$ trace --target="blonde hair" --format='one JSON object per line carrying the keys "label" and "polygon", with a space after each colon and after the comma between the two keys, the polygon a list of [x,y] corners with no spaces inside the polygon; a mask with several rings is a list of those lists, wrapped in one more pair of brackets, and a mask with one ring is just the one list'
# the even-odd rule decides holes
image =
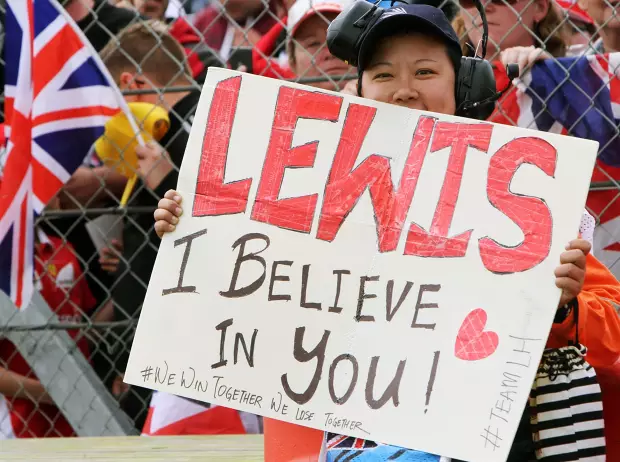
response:
{"label": "blonde hair", "polygon": [[118,83],[122,72],[126,72],[148,74],[160,84],[164,85],[181,82],[188,82],[191,72],[188,66],[184,49],[178,41],[169,34],[167,26],[159,20],[147,20],[127,27],[119,32],[117,36],[113,37],[101,51],[100,55],[114,79]]}
{"label": "blonde hair", "polygon": [[[549,6],[547,13],[543,19],[538,23],[534,25],[533,31],[537,38],[534,45],[544,49],[555,57],[561,57],[565,56],[567,48],[567,32],[566,23],[563,19],[559,11],[554,6],[554,2],[551,0]],[[468,35],[462,11],[453,20],[452,25],[460,40],[463,52],[466,56],[471,54],[471,49],[468,45]]]}

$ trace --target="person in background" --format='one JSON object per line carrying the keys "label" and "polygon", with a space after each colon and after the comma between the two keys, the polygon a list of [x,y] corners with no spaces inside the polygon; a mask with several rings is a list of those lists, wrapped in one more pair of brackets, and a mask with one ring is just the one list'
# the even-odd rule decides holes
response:
{"label": "person in background", "polygon": [[581,9],[577,3],[570,0],[555,0],[556,4],[561,12],[565,17],[567,22],[567,49],[566,56],[577,56],[581,55],[589,49],[592,41],[596,34],[596,28],[592,19],[586,12]]}
{"label": "person in background", "polygon": [[196,27],[189,23],[185,18],[181,17],[173,22],[170,26],[169,31],[170,35],[176,39],[183,47],[187,57],[187,62],[193,78],[198,84],[202,85],[209,67],[226,67],[225,63],[218,55],[205,41],[201,34],[198,33]]}
{"label": "person in background", "polygon": [[193,23],[198,33],[202,35],[204,41],[225,63],[229,60],[233,47],[252,46],[258,42],[262,36],[270,30],[286,13],[286,9],[282,0],[213,0],[210,4],[196,14]]}
{"label": "person in background", "polygon": [[114,35],[130,24],[144,18],[134,9],[131,9],[113,6],[108,0],[61,0],[61,3],[67,12],[84,33],[97,52],[100,51]]}
{"label": "person in background", "polygon": [[295,74],[290,70],[288,56],[286,50],[286,44],[288,40],[288,33],[286,25],[287,19],[285,18],[281,22],[277,22],[252,48],[251,53],[251,65],[247,71],[253,74],[278,79],[291,80],[295,78]]}
{"label": "person in background", "polygon": [[[425,5],[399,6],[384,13],[384,19],[377,21],[360,46],[358,72],[361,76],[360,96],[373,100],[408,108],[452,115],[456,113],[455,81],[460,67],[462,52],[458,37],[445,16],[436,8]],[[559,348],[570,344],[578,328],[580,341],[588,348],[586,360],[598,370],[611,369],[620,359],[620,321],[615,306],[620,303],[620,284],[607,269],[590,253],[591,245],[587,240],[579,238],[568,243],[555,271],[556,285],[561,291],[557,312],[547,344],[547,348]],[[368,460],[386,460],[396,454],[404,461],[439,461],[445,458],[415,451],[403,451],[393,446],[326,433],[321,459],[330,462],[341,461],[353,448],[368,452]],[[164,233],[172,232],[182,216],[181,197],[175,190],[166,193],[154,215],[156,232],[161,237]],[[509,461],[520,462],[536,459],[533,439],[529,423],[529,409],[526,408],[509,457]],[[287,444],[294,448],[313,438],[308,429],[301,429],[297,437],[291,429],[287,435]],[[574,317],[568,315],[575,310],[574,305],[579,308],[579,322],[576,327]],[[584,213],[585,229],[590,217]],[[590,422],[600,428],[599,420]],[[285,438],[283,432],[278,439]]]}
{"label": "person in background", "polygon": [[[495,112],[486,120],[514,126],[519,123],[521,113],[517,98],[517,87],[511,87],[511,82],[506,73],[505,63],[515,63],[523,59],[523,50],[528,50],[533,54],[542,53],[555,57],[564,57],[567,52],[569,35],[567,31],[569,26],[564,19],[564,15],[552,0],[494,0],[483,3],[489,28],[489,38],[486,59],[491,61],[498,90],[508,89],[498,101]],[[481,42],[482,34],[481,18],[472,0],[462,0],[460,12],[451,23],[461,41],[464,56],[472,56]]]}
{"label": "person in background", "polygon": [[[489,34],[487,58],[491,60],[499,58],[499,52],[515,47],[525,47],[532,46],[543,49],[555,57],[565,56],[567,45],[566,27],[558,9],[554,7],[553,0],[493,0],[483,4],[489,26]],[[480,17],[472,0],[461,0],[461,10],[453,22],[453,27],[462,41],[463,52],[467,56],[473,55],[482,38],[482,29]]]}
{"label": "person in background", "polygon": [[[0,439],[75,436],[71,426],[64,417],[30,367],[28,363],[9,339],[0,337]],[[38,226],[35,230],[35,289],[39,291],[60,323],[81,323],[97,305],[91,293],[72,245],[57,237],[45,234]],[[88,338],[79,330],[73,329],[67,331],[85,358],[90,359]],[[50,210],[58,209],[60,203],[57,195],[45,209]],[[101,311],[92,318],[93,322],[104,321]]]}
{"label": "person in background", "polygon": [[[281,18],[286,14],[288,4],[292,0],[271,0],[268,9],[261,0],[227,0],[223,2],[214,2],[200,10],[196,15],[193,22],[182,16],[171,24],[170,32],[183,46],[187,54],[193,77],[198,83],[203,84],[209,66],[226,67],[236,47],[255,47],[267,33],[277,27],[282,28]],[[286,70],[278,69],[277,76],[290,77]],[[256,58],[258,73],[262,76],[261,67]],[[262,48],[266,46],[263,41]]]}
{"label": "person in background", "polygon": [[[85,35],[96,51],[100,51],[114,34],[140,18],[138,13],[129,9],[115,7],[106,0],[60,0],[61,4]],[[61,198],[61,205],[63,209],[74,208],[87,204],[91,206],[100,207],[107,206],[111,195],[120,198],[126,183],[126,178],[107,167],[98,165],[96,159],[91,162],[87,162],[76,170],[63,189],[64,194]],[[85,231],[75,238],[81,242],[86,235]],[[83,255],[86,261],[90,261],[90,256]],[[81,256],[83,251],[78,249]]]}
{"label": "person in background", "polygon": [[[154,90],[148,93],[124,96],[127,102],[141,102],[159,105],[169,113],[170,128],[159,144],[154,143],[137,149],[139,161],[138,172],[140,178],[129,199],[127,206],[154,206],[163,192],[159,188],[175,183],[177,170],[180,165],[200,94],[199,90],[189,91],[159,92],[165,87],[187,87],[191,85],[191,79],[182,47],[169,33],[166,23],[154,20],[147,20],[125,28],[105,46],[100,54],[112,77],[121,90]],[[114,269],[111,293],[114,305],[114,320],[119,321],[137,319],[150,277],[159,243],[149,230],[148,215],[133,212],[124,222],[122,241],[114,248],[103,249],[101,264],[109,271]],[[135,386],[123,402],[123,407],[134,420],[138,429],[142,428],[147,414],[142,404],[150,399],[151,392]],[[131,345],[133,330],[120,329],[109,333],[111,347],[118,355]],[[116,265],[110,265],[104,257],[116,257]],[[156,154],[158,161],[149,162]],[[100,362],[105,363],[107,358],[103,357]]]}
{"label": "person in background", "polygon": [[111,0],[111,3],[118,7],[130,9],[134,9],[147,18],[159,20],[166,22],[171,22],[180,16],[184,15],[184,9],[179,0]]}
{"label": "person in background", "polygon": [[[84,152],[85,161],[73,174],[65,184],[59,197],[61,210],[117,206],[128,180],[113,169],[103,165],[92,153]],[[51,235],[63,236],[73,246],[81,262],[85,264],[84,272],[90,289],[99,306],[108,303],[111,279],[100,267],[97,261],[97,251],[90,238],[85,226],[88,220],[85,215],[74,215],[72,216],[55,216],[45,220],[41,225],[42,230]],[[62,6],[84,34],[86,38],[97,51],[101,49],[113,34],[134,21],[138,21],[140,17],[137,12],[122,8],[116,8],[105,0],[59,0]]]}
{"label": "person in background", "polygon": [[169,0],[111,0],[110,3],[117,7],[136,10],[138,12],[142,15],[150,19],[160,20],[164,21],[166,11],[168,7]]}
{"label": "person in background", "polygon": [[605,53],[611,53],[620,51],[620,19],[617,9],[617,3],[606,0],[578,0],[578,6],[591,17],[598,31],[599,38],[591,47],[588,53],[594,53],[598,54]]}
{"label": "person in background", "polygon": [[[111,74],[122,89],[185,87],[191,84],[183,48],[170,34],[163,23],[152,20],[131,26],[123,31],[102,50],[101,55]],[[127,102],[137,101],[160,105],[169,112],[171,126],[160,142],[137,148],[141,181],[127,205],[154,206],[167,190],[175,186],[200,94],[197,90],[127,96]],[[116,276],[113,294],[116,320],[137,319],[145,295],[160,243],[152,229],[150,215],[132,215],[126,222],[123,233],[122,258],[114,257],[112,251],[102,256],[102,264]],[[214,407],[204,404],[188,404],[184,398],[158,392],[152,396],[152,402],[147,415],[140,414],[137,425],[146,434],[202,434],[257,433],[262,430],[260,419],[253,415],[221,407]],[[132,387],[134,394],[139,394],[144,401],[150,399],[150,392]],[[123,400],[125,409],[135,406],[136,400],[129,395]],[[132,341],[125,336],[122,347],[127,348]],[[192,416],[196,406],[201,406],[200,416]],[[182,414],[185,409],[190,414]],[[136,69],[136,62],[141,70]]]}
{"label": "person in background", "polygon": [[[125,8],[115,7],[106,0],[60,0],[69,15],[77,24],[96,51],[100,51],[115,34],[132,23],[141,19],[137,11]],[[62,208],[74,208],[79,205],[104,206],[109,200],[109,192],[120,199],[126,183],[126,178],[107,167],[97,165],[96,161],[78,168],[66,184],[64,189],[65,195],[62,199]]]}
{"label": "person in background", "polygon": [[[343,76],[350,73],[353,68],[331,54],[326,45],[327,29],[333,19],[356,0],[297,0],[291,7],[288,14],[287,25],[288,36],[287,47],[287,52],[290,68],[295,76],[299,79],[318,77]],[[324,81],[307,83],[314,87],[337,91],[344,86],[344,82],[328,79]]]}

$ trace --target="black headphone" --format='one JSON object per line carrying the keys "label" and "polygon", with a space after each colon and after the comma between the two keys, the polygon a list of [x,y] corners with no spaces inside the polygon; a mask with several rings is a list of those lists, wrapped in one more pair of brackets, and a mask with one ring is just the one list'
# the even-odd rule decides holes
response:
{"label": "black headphone", "polygon": [[[473,0],[482,20],[483,34],[480,46],[482,55],[473,57],[461,57],[460,66],[456,80],[455,96],[457,109],[456,115],[484,121],[491,115],[495,108],[495,102],[510,88],[510,83],[501,91],[497,91],[493,68],[489,61],[485,60],[488,37],[488,25],[483,7],[480,0]],[[358,58],[360,47],[364,39],[375,23],[386,10],[378,6],[379,0],[374,4],[367,1],[356,1],[330,24],[327,33],[327,45],[332,55],[354,66],[358,66]],[[507,65],[507,71],[509,83],[520,74],[518,65]],[[392,5],[397,1],[407,4],[416,3],[416,0],[392,0]]]}

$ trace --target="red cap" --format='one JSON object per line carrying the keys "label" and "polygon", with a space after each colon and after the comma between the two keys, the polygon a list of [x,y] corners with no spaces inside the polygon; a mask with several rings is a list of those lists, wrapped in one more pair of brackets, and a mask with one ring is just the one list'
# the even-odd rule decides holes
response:
{"label": "red cap", "polygon": [[566,12],[567,12],[570,18],[583,22],[587,24],[594,24],[593,20],[584,10],[579,7],[577,3],[570,0],[556,0],[557,4]]}

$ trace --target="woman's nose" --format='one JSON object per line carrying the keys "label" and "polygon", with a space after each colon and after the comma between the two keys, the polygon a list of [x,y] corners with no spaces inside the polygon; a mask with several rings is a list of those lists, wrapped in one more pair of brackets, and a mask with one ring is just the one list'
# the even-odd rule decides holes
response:
{"label": "woman's nose", "polygon": [[419,95],[417,91],[410,85],[403,85],[394,93],[393,98],[394,102],[403,104],[409,103],[410,101],[418,99]]}
{"label": "woman's nose", "polygon": [[321,47],[316,53],[314,58],[316,63],[320,63],[328,60],[332,58],[333,58],[325,42]]}

